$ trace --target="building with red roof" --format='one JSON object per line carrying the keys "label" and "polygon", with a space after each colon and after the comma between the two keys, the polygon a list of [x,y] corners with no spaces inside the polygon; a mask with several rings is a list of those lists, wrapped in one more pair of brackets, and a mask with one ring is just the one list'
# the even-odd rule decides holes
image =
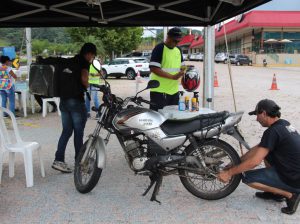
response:
{"label": "building with red roof", "polygon": [[[227,37],[229,52],[232,54],[246,54],[251,57],[254,63],[262,64],[262,58],[267,58],[267,61],[272,64],[300,64],[300,11],[251,11],[242,15],[222,25],[219,24],[215,30],[215,45],[216,53],[226,51],[225,38],[225,32]],[[199,52],[203,52],[204,46],[204,41],[201,36],[200,38],[196,39],[189,45],[190,53]]]}

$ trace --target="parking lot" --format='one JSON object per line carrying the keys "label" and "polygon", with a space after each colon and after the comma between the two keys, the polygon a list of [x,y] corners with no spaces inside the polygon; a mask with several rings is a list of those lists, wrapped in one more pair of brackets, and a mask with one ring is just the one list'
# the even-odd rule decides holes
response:
{"label": "parking lot", "polygon": [[[102,173],[100,181],[93,191],[84,195],[77,192],[74,186],[72,174],[61,174],[51,168],[61,128],[60,119],[57,113],[50,113],[44,118],[39,114],[30,115],[26,118],[17,119],[22,137],[26,140],[33,140],[39,142],[42,146],[46,172],[46,178],[40,177],[38,159],[34,154],[34,188],[25,188],[25,178],[22,157],[18,156],[16,162],[15,175],[13,179],[8,178],[8,158],[5,158],[0,193],[0,223],[126,223],[248,223],[299,223],[300,217],[300,209],[292,216],[282,214],[279,209],[286,204],[267,201],[263,201],[254,197],[255,191],[241,183],[235,192],[224,199],[216,201],[206,201],[195,197],[186,191],[177,176],[169,176],[165,178],[158,198],[162,203],[150,202],[150,194],[143,198],[141,195],[149,184],[148,178],[143,176],[135,176],[126,163],[122,149],[114,136],[109,143],[107,154],[107,167]],[[300,71],[300,67],[270,68],[246,66],[232,66],[233,80],[237,104],[237,109],[247,112],[254,109],[257,102],[264,98],[274,99],[282,109],[282,118],[287,119],[300,131]],[[214,89],[215,96],[214,109],[218,111],[227,110],[233,112],[234,110],[227,64],[216,64],[216,70],[220,87]],[[250,146],[257,144],[264,130],[252,117],[245,113],[239,127]],[[121,97],[135,95],[135,80],[127,80],[125,77],[121,79],[109,78],[113,93]],[[67,148],[66,161],[72,165],[74,156],[73,141],[70,141]],[[97,121],[89,119],[85,131],[85,136],[91,133]],[[275,91],[269,90],[275,73],[279,90]],[[189,62],[185,64],[193,64],[202,72],[202,62]],[[225,136],[228,141],[239,151],[238,144]],[[140,88],[146,85],[147,79],[143,79]],[[201,79],[200,96],[202,96],[203,81]],[[149,97],[149,92],[144,92],[142,96]]]}

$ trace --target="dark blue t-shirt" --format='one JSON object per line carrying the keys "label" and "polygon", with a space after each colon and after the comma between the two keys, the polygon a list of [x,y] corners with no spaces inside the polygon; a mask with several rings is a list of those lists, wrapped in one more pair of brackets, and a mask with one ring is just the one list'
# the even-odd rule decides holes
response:
{"label": "dark blue t-shirt", "polygon": [[263,134],[263,136],[259,145],[260,146],[268,149],[269,153],[266,159],[274,166],[283,181],[290,186],[297,188],[300,188],[300,136],[296,129],[287,121],[283,119],[279,119],[266,130]]}

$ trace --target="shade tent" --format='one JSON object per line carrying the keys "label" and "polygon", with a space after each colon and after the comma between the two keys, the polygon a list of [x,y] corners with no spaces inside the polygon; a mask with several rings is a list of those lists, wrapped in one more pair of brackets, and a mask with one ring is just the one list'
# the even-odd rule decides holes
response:
{"label": "shade tent", "polygon": [[249,10],[271,0],[179,0],[175,1],[163,0],[8,0],[1,1],[0,16],[0,27],[43,27],[92,26],[206,26],[216,24]]}
{"label": "shade tent", "polygon": [[204,35],[205,43],[204,72],[203,79],[204,84],[203,99],[203,106],[213,108],[213,82],[214,66],[213,62],[214,52],[214,29],[212,26],[272,0],[177,0],[173,1],[167,0],[7,0],[1,2],[0,13],[0,27],[103,27],[142,26],[206,26]]}

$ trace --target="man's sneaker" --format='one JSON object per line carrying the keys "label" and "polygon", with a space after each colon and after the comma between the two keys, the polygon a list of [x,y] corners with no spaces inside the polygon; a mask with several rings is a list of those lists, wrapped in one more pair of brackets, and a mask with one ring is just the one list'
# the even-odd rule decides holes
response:
{"label": "man's sneaker", "polygon": [[52,165],[52,168],[56,170],[60,171],[64,173],[72,173],[72,169],[64,162],[58,161],[54,161]]}
{"label": "man's sneaker", "polygon": [[294,193],[290,199],[286,199],[287,207],[285,207],[281,208],[282,213],[289,214],[290,214],[290,215],[295,213],[299,204],[300,200],[300,194],[295,193],[295,195]]}
{"label": "man's sneaker", "polygon": [[274,194],[270,192],[256,192],[255,195],[256,197],[267,200],[273,200],[277,202],[281,202],[285,200],[285,197],[280,195]]}

